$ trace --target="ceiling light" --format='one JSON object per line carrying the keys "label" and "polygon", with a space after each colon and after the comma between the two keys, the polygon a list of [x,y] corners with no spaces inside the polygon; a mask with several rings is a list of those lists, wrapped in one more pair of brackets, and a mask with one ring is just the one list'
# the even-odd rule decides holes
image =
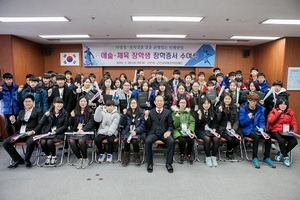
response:
{"label": "ceiling light", "polygon": [[185,35],[166,35],[162,34],[164,35],[160,34],[137,34],[136,37],[139,38],[184,38],[187,36]]}
{"label": "ceiling light", "polygon": [[70,21],[67,18],[63,17],[0,17],[0,21],[3,22],[53,22]]}
{"label": "ceiling light", "polygon": [[87,35],[38,35],[39,37],[47,39],[53,39],[68,38],[88,38],[91,36]]}
{"label": "ceiling light", "polygon": [[300,20],[296,20],[280,19],[269,19],[261,23],[264,24],[280,24],[295,25],[300,25]]}
{"label": "ceiling light", "polygon": [[166,16],[131,16],[133,22],[134,21],[167,21],[172,22],[170,21],[183,22],[199,22],[204,18],[202,17],[184,17]]}
{"label": "ceiling light", "polygon": [[233,36],[231,37],[230,38],[230,39],[245,40],[275,40],[281,38],[279,37],[273,37],[257,36]]}

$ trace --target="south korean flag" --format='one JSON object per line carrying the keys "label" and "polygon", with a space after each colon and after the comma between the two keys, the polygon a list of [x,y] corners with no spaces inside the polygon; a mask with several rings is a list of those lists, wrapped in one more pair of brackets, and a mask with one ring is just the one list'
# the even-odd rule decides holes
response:
{"label": "south korean flag", "polygon": [[79,58],[79,53],[60,53],[60,62],[61,66],[78,66],[80,65]]}

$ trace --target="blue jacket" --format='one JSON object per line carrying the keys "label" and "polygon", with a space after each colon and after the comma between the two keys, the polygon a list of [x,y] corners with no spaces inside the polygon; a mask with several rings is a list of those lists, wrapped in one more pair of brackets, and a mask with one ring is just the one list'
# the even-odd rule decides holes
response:
{"label": "blue jacket", "polygon": [[13,114],[18,115],[20,111],[22,108],[22,103],[21,103],[18,101],[17,101],[16,97],[18,86],[16,86],[13,82],[12,85],[12,90],[10,91],[6,84],[5,82],[3,85],[3,89],[0,93],[0,100],[3,100],[3,110],[2,108],[3,114],[10,114],[15,113]]}
{"label": "blue jacket", "polygon": [[257,83],[258,83],[260,88],[260,92],[266,92],[268,90],[269,86],[267,80],[264,80],[263,83],[259,83],[257,79]]}
{"label": "blue jacket", "polygon": [[48,95],[46,91],[37,86],[36,88],[31,88],[29,85],[28,87],[24,89],[20,92],[17,92],[17,99],[20,103],[21,102],[23,101],[23,97],[27,94],[31,94],[34,96],[35,102],[34,107],[37,108],[41,109],[44,114],[47,111],[48,107]]}
{"label": "blue jacket", "polygon": [[249,104],[250,103],[246,102],[240,106],[239,117],[240,126],[244,135],[246,136],[250,134],[251,131],[257,131],[259,130],[255,127],[257,126],[265,130],[265,119],[264,114],[265,108],[257,103],[256,106],[254,113],[254,117],[250,119],[248,115],[250,112],[249,108]]}

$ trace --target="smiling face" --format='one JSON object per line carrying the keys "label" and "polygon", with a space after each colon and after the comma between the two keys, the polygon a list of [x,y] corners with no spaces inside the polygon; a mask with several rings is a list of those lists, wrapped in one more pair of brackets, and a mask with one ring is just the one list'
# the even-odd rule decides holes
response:
{"label": "smiling face", "polygon": [[87,105],[87,101],[86,98],[82,98],[81,100],[80,98],[79,105],[83,110],[84,107],[85,109]]}
{"label": "smiling face", "polygon": [[203,108],[204,110],[208,110],[209,109],[211,105],[209,101],[206,100],[203,104]]}
{"label": "smiling face", "polygon": [[164,100],[162,96],[157,96],[155,99],[154,104],[156,105],[157,109],[161,109],[164,105]]}
{"label": "smiling face", "polygon": [[232,98],[231,97],[227,95],[227,96],[224,97],[224,100],[225,106],[229,106],[232,100]]}

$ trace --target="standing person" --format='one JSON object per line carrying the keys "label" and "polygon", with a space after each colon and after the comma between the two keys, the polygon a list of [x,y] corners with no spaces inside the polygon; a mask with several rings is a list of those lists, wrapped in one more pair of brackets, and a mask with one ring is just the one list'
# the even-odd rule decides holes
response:
{"label": "standing person", "polygon": [[171,136],[173,129],[173,124],[172,115],[170,110],[164,108],[164,98],[159,95],[155,97],[154,105],[155,103],[156,108],[149,111],[145,111],[146,130],[148,130],[146,139],[145,143],[145,147],[147,163],[147,171],[152,174],[153,170],[153,161],[152,146],[155,141],[160,140],[167,144],[167,151],[166,168],[169,173],[173,173],[173,169],[172,165],[174,152],[174,147],[175,143],[173,138]]}
{"label": "standing person", "polygon": [[[120,115],[117,110],[117,108],[113,100],[108,100],[107,99],[106,104],[102,109],[102,106],[98,106],[95,112],[94,118],[95,122],[100,123],[100,125],[97,131],[96,137],[94,141],[97,147],[99,154],[98,162],[103,163],[106,157],[107,157],[106,161],[111,163],[113,159],[112,156],[114,145],[114,140],[115,138],[118,134],[118,127],[120,119]],[[108,156],[106,156],[102,141],[106,139],[107,139],[108,144],[107,155]]]}
{"label": "standing person", "polygon": [[[39,121],[42,117],[42,113],[41,109],[34,108],[34,97],[31,93],[24,96],[23,103],[25,109],[20,111],[19,115],[16,120],[15,115],[10,115],[9,119],[15,128],[18,132],[16,134],[25,132],[24,136],[21,137],[15,141],[12,141],[13,136],[6,139],[3,143],[4,148],[9,154],[13,161],[14,161],[12,165],[8,166],[8,168],[16,168],[20,164],[26,163],[26,167],[31,167],[32,165],[30,161],[31,156],[34,150],[34,147],[36,143],[33,139],[33,136],[40,133],[41,126],[39,125]],[[21,157],[14,146],[15,142],[26,142],[26,149],[25,160]]]}
{"label": "standing person", "polygon": [[44,113],[47,111],[48,107],[48,99],[47,92],[41,88],[38,84],[39,84],[39,78],[32,76],[29,79],[29,83],[28,87],[24,88],[23,84],[19,86],[16,98],[20,102],[22,102],[23,99],[26,94],[33,94],[35,100],[34,107],[37,108],[41,109],[43,112]]}
{"label": "standing person", "polygon": [[49,73],[44,73],[42,77],[42,81],[41,88],[45,90],[46,92],[54,86],[50,79],[51,79],[51,74]]}
{"label": "standing person", "polygon": [[7,134],[10,136],[14,134],[11,122],[9,119],[11,115],[12,116],[17,117],[22,107],[21,102],[17,101],[16,96],[18,87],[13,81],[13,75],[9,73],[4,73],[6,74],[3,74],[4,83],[0,88],[0,98],[3,102],[3,106],[2,111],[4,115],[5,121]]}
{"label": "standing person", "polygon": [[238,145],[240,141],[229,132],[232,132],[241,135],[241,133],[239,127],[238,113],[237,108],[232,100],[232,97],[230,93],[224,93],[223,96],[223,100],[221,101],[221,105],[218,107],[217,112],[217,120],[219,125],[218,130],[218,131],[222,136],[222,137],[226,139],[226,147],[227,145],[226,158],[227,158],[231,160],[234,160],[233,149]]}
{"label": "standing person", "polygon": [[177,93],[177,88],[179,84],[180,83],[184,84],[184,82],[180,77],[180,71],[178,70],[174,70],[173,73],[173,78],[168,81],[168,85],[171,92],[173,93]]}
{"label": "standing person", "polygon": [[[83,132],[87,132],[94,131],[94,121],[93,116],[94,118],[94,112],[88,105],[88,100],[85,96],[81,96],[78,101],[77,105],[70,115],[71,115],[70,120],[69,118],[70,131],[75,132],[79,133],[77,134],[82,134]],[[87,147],[88,149],[87,143],[91,141],[91,139],[90,135],[77,135],[74,136],[70,136],[69,140],[70,146],[75,155],[78,159],[76,167],[78,169],[83,168],[83,169],[89,166],[89,160],[87,156]]]}
{"label": "standing person", "polygon": [[[172,106],[172,116],[174,129],[172,133],[173,138],[179,140],[179,148],[180,152],[179,163],[183,164],[185,158],[185,156],[187,161],[191,164],[193,164],[192,153],[194,142],[195,120],[193,116],[191,114],[191,109],[187,107],[187,100],[185,99],[179,99],[177,106]],[[187,143],[187,149],[185,153],[186,145]],[[186,152],[186,157],[185,155]]]}
{"label": "standing person", "polygon": [[291,165],[290,158],[288,157],[288,153],[298,144],[297,139],[294,137],[283,135],[284,132],[288,132],[291,131],[296,133],[298,131],[297,126],[297,124],[294,111],[290,108],[289,107],[289,102],[285,99],[278,99],[275,106],[271,111],[268,116],[269,129],[271,133],[271,137],[277,140],[279,144],[280,150],[275,157],[276,162],[280,162],[283,157],[283,163],[286,167],[290,167]]}
{"label": "standing person", "polygon": [[181,83],[177,85],[176,94],[174,91],[172,94],[172,106],[176,106],[180,98],[184,97],[187,101],[188,107],[192,106],[191,105],[191,100],[190,93],[186,91],[186,89],[184,83]]}
{"label": "standing person", "polygon": [[191,92],[192,88],[192,84],[193,84],[192,80],[192,76],[190,74],[186,74],[184,79],[184,83],[185,85],[186,91]]}
{"label": "standing person", "polygon": [[[211,167],[216,167],[218,166],[217,159],[216,155],[217,156],[219,145],[219,138],[217,137],[208,130],[208,128],[215,132],[217,129],[217,118],[216,114],[213,109],[213,106],[210,99],[206,97],[204,97],[200,99],[198,112],[195,113],[196,125],[195,129],[196,135],[200,139],[204,140],[204,147],[206,158],[206,166]],[[212,147],[211,145],[212,142]]]}
{"label": "standing person", "polygon": [[155,94],[156,96],[159,95],[163,97],[164,101],[164,105],[163,105],[166,109],[170,109],[171,108],[172,100],[172,95],[167,85],[167,82],[163,81],[159,82],[158,86],[158,90],[156,90]]}
{"label": "standing person", "polygon": [[[161,70],[157,70],[155,73],[155,78],[150,82],[149,80],[150,85],[154,90],[158,90],[159,86],[159,83],[163,81],[167,83],[168,83],[168,80],[167,79],[163,77],[163,71]],[[170,86],[165,86],[168,87]]]}
{"label": "standing person", "polygon": [[57,86],[52,88],[48,90],[48,97],[49,105],[51,105],[56,97],[60,97],[63,101],[64,106],[63,106],[65,110],[69,113],[74,109],[76,103],[75,98],[75,96],[72,89],[65,84],[66,80],[66,79],[65,75],[61,74],[59,74],[56,76],[56,80]]}
{"label": "standing person", "polygon": [[265,141],[265,149],[264,154],[263,163],[273,168],[277,168],[276,167],[270,158],[271,142],[271,138],[267,139],[263,137],[259,130],[260,128],[263,132],[264,131],[266,130],[265,123],[265,119],[264,112],[265,108],[257,103],[259,101],[259,97],[257,93],[253,93],[248,95],[248,101],[241,105],[239,113],[239,120],[241,129],[244,136],[249,137],[253,139],[253,145],[252,150],[253,148],[252,157],[252,163],[254,167],[258,169],[260,168],[260,164],[258,158],[258,152],[259,140],[262,139]]}
{"label": "standing person", "polygon": [[121,138],[124,143],[124,147],[123,162],[122,161],[123,166],[127,166],[129,164],[130,160],[130,144],[132,144],[133,148],[134,155],[135,161],[134,161],[136,165],[140,165],[141,162],[140,157],[139,146],[140,142],[145,140],[145,123],[144,114],[143,110],[139,108],[137,99],[132,98],[129,103],[129,107],[127,112],[125,116],[126,118],[126,123],[124,129],[123,129],[121,134]]}
{"label": "standing person", "polygon": [[56,150],[55,143],[58,142],[63,141],[65,132],[68,128],[68,124],[69,116],[67,112],[63,107],[64,103],[61,97],[55,97],[52,104],[53,104],[50,108],[43,116],[40,122],[42,129],[41,133],[47,133],[51,132],[52,135],[48,137],[44,138],[42,138],[40,142],[42,150],[47,156],[45,163],[46,166],[55,166],[57,161]]}
{"label": "standing person", "polygon": [[148,93],[147,102],[146,100],[146,105],[143,107],[140,108],[147,110],[151,110],[154,106],[154,101],[155,91],[151,88],[149,88],[149,84],[148,81],[143,81],[141,85],[141,88],[140,89],[136,89],[132,91],[132,97],[139,100],[139,93],[142,92],[146,92]]}

